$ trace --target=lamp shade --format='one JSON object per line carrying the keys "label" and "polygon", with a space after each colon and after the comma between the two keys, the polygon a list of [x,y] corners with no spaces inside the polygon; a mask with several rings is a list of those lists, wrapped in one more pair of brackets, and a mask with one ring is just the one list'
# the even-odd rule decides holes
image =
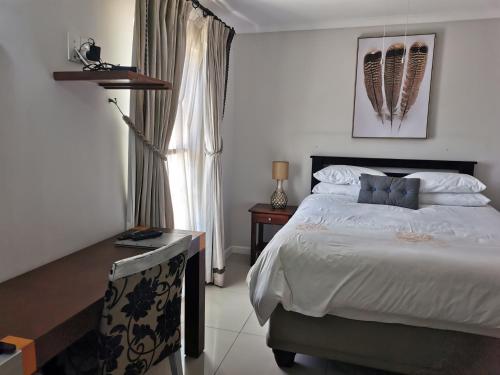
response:
{"label": "lamp shade", "polygon": [[287,180],[288,178],[288,174],[289,162],[285,161],[273,161],[272,172],[272,178],[275,180]]}

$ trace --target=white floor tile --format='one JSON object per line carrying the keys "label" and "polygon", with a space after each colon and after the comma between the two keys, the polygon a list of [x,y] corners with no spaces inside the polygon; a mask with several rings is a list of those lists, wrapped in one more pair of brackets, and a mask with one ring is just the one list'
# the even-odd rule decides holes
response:
{"label": "white floor tile", "polygon": [[[205,333],[205,351],[200,357],[195,359],[183,356],[183,361],[184,375],[213,375],[221,363],[233,343],[236,339],[238,333],[211,328],[207,327]],[[148,375],[171,375],[168,359],[161,363],[151,369]]]}
{"label": "white floor tile", "polygon": [[242,328],[253,310],[248,295],[244,293],[235,293],[225,288],[220,288],[212,286],[208,286],[206,289],[206,312],[205,316],[206,320],[206,326],[216,328],[229,330],[239,332]]}
{"label": "white floor tile", "polygon": [[264,326],[260,326],[254,311],[252,313],[245,324],[242,330],[242,333],[251,334],[262,336],[266,336],[267,335],[268,327],[268,321]]}
{"label": "white floor tile", "polygon": [[205,347],[206,348],[204,352],[200,357],[196,359],[185,357],[185,375],[213,375],[237,338],[237,333],[223,330],[206,327]]}
{"label": "white floor tile", "polygon": [[[250,266],[248,256],[233,253],[228,259],[226,266],[225,287],[206,286],[206,329],[205,352],[199,359],[183,358],[185,375],[250,375],[316,374],[326,375],[382,375],[382,372],[297,354],[294,367],[287,369],[281,369],[276,365],[272,351],[266,344],[265,339],[269,325],[260,326],[250,303],[246,278]],[[167,360],[148,374],[157,375],[170,375],[170,370]]]}
{"label": "white floor tile", "polygon": [[265,338],[261,336],[251,335],[241,333],[238,337],[216,373],[218,375],[271,375],[294,374],[306,374],[310,375],[319,374],[324,375],[326,371],[327,361],[306,356],[301,355],[297,355],[294,366],[288,369],[281,369],[276,365],[272,351],[266,344]]}
{"label": "white floor tile", "polygon": [[246,277],[250,268],[250,260],[249,256],[240,254],[232,254],[227,260],[226,264],[225,281],[225,285],[224,289],[232,290],[230,291],[235,292],[239,292],[244,293],[248,296],[248,287],[246,283]]}

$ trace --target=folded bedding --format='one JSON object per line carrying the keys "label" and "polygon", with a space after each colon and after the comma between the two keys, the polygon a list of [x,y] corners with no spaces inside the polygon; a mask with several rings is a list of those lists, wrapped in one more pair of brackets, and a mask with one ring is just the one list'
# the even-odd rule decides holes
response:
{"label": "folded bedding", "polygon": [[260,323],[265,323],[276,306],[280,303],[287,310],[315,317],[320,317],[329,314],[352,319],[402,324],[460,331],[496,337],[500,336],[500,213],[491,207],[429,206],[416,210],[392,206],[361,204],[352,196],[329,194],[313,194],[304,200],[296,213],[282,230],[275,235],[248,274],[250,297]]}

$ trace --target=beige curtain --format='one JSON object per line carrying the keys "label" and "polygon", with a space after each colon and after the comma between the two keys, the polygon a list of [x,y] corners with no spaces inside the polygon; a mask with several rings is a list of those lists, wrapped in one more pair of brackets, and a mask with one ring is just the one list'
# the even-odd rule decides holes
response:
{"label": "beige curtain", "polygon": [[170,151],[168,157],[170,181],[176,228],[200,231],[205,231],[204,202],[203,195],[205,158],[204,149],[204,132],[203,123],[206,79],[204,65],[206,61],[207,20],[200,9],[192,9],[187,28],[187,43],[184,69],[176,120],[169,147]]}
{"label": "beige curtain", "polygon": [[221,134],[221,126],[223,118],[224,108],[229,37],[233,31],[213,17],[208,17],[207,31],[206,80],[206,90],[204,109],[205,169],[205,199],[206,241],[206,257],[207,261],[206,274],[206,281],[219,286],[224,286],[225,259],[224,254],[224,229],[222,183],[222,169],[221,158],[223,150],[223,144]]}
{"label": "beige curtain", "polygon": [[189,14],[192,8],[191,3],[184,0],[136,0],[133,52],[133,63],[146,75],[171,82],[173,86],[172,90],[133,91],[131,98],[131,116],[137,128],[154,147],[145,147],[143,141],[133,135],[130,142],[129,161],[129,185],[128,222],[137,225],[172,228],[174,226],[172,204],[165,161],[175,119],[184,63],[186,43],[186,27]]}

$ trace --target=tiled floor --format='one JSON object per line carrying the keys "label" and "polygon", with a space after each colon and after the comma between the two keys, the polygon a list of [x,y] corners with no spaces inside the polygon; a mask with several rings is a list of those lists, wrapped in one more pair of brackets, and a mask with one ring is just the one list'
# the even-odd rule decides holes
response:
{"label": "tiled floor", "polygon": [[[235,254],[228,259],[226,270],[226,288],[207,286],[206,293],[206,328],[205,351],[199,359],[183,358],[184,371],[186,375],[261,375],[290,374],[355,375],[363,375],[374,374],[363,369],[297,354],[295,366],[284,371],[276,365],[271,349],[266,346],[265,339],[268,326],[260,327],[248,297],[248,290],[245,279],[249,269],[249,261],[247,256]],[[168,360],[157,366],[150,372],[155,375],[165,375],[170,374]]]}

